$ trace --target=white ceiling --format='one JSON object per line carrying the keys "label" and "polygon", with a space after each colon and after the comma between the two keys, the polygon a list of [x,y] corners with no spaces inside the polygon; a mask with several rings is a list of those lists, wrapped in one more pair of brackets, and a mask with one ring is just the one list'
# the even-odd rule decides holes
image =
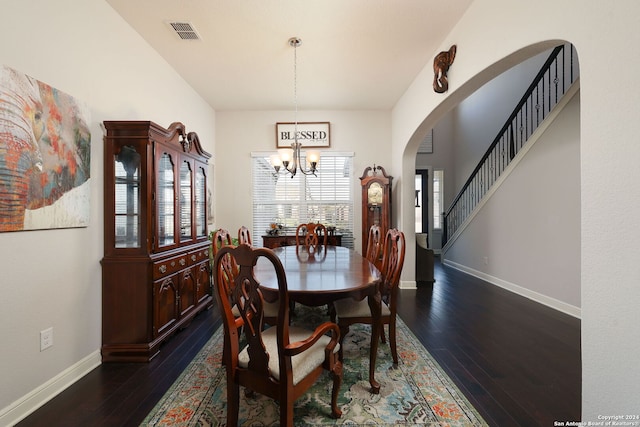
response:
{"label": "white ceiling", "polygon": [[[302,39],[302,44],[297,50],[297,92],[298,106],[300,110],[391,109],[422,68],[431,63],[444,38],[473,0],[131,0],[106,0],[215,110],[292,110],[294,105],[294,48],[288,44],[288,39],[295,36]],[[167,22],[189,22],[200,36],[200,40],[181,40]]]}

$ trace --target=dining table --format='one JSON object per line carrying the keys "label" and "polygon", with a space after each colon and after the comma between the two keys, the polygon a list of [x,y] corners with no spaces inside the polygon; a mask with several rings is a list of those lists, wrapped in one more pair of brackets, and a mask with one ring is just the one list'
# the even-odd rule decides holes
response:
{"label": "dining table", "polygon": [[[375,371],[378,343],[381,332],[381,298],[379,286],[382,278],[380,271],[364,257],[354,250],[339,246],[325,246],[307,248],[302,246],[286,246],[273,249],[283,265],[286,275],[289,299],[293,302],[308,306],[319,306],[331,304],[339,299],[348,298],[358,301],[368,298],[368,303],[373,317],[370,350],[369,382],[371,386],[371,393],[378,394],[381,386],[375,379]],[[278,285],[273,267],[263,259],[259,261],[254,269],[254,275],[260,281],[262,294],[266,301],[275,302],[278,297]]]}

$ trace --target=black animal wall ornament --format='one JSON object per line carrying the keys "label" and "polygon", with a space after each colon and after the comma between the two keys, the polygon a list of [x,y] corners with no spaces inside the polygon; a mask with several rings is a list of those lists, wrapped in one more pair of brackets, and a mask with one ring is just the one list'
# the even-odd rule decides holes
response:
{"label": "black animal wall ornament", "polygon": [[448,84],[447,73],[455,58],[457,46],[453,45],[449,50],[440,52],[434,59],[434,77],[433,88],[436,93],[445,93],[448,89]]}

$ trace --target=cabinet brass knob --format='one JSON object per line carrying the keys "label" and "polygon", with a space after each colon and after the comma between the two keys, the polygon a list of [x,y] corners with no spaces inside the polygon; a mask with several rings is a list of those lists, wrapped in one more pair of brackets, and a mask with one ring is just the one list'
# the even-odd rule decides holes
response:
{"label": "cabinet brass knob", "polygon": [[167,270],[166,264],[165,266],[164,264],[159,267],[159,272],[164,274]]}

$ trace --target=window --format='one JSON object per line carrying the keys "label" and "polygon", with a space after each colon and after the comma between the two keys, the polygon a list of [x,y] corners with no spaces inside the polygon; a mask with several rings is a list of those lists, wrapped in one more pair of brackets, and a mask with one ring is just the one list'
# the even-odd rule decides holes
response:
{"label": "window", "polygon": [[442,170],[434,170],[433,179],[433,229],[442,229],[442,214],[444,206],[444,199],[443,201],[444,193],[443,187],[444,171]]}
{"label": "window", "polygon": [[424,169],[417,169],[415,177],[415,233],[427,233],[429,224],[428,195],[428,170]]}
{"label": "window", "polygon": [[[353,249],[353,217],[354,209],[353,186],[353,154],[335,153],[322,154],[316,176],[306,176],[299,171],[292,179],[290,174],[275,174],[269,159],[270,153],[252,153],[253,161],[253,226],[252,235],[261,236],[270,228],[271,223],[283,224],[285,232],[295,233],[295,229],[300,223],[317,222],[336,227],[336,233],[342,234],[342,245]],[[307,162],[303,157],[302,162]]]}

